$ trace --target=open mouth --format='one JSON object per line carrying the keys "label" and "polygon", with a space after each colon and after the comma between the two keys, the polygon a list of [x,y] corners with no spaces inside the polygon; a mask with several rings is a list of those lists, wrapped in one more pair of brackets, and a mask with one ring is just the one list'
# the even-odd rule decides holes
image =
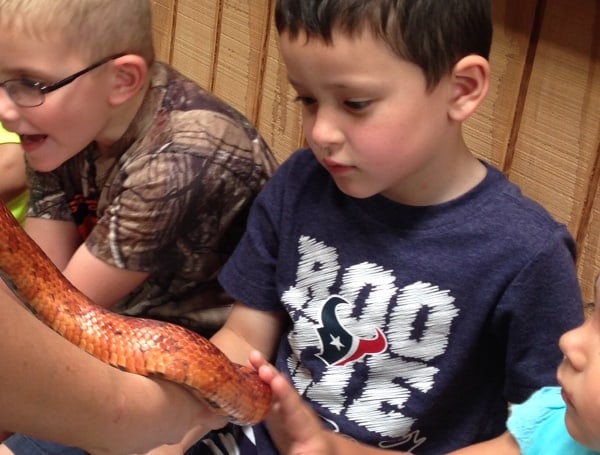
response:
{"label": "open mouth", "polygon": [[39,143],[46,139],[47,135],[36,134],[34,135],[20,135],[21,142],[23,145],[28,144],[34,144]]}

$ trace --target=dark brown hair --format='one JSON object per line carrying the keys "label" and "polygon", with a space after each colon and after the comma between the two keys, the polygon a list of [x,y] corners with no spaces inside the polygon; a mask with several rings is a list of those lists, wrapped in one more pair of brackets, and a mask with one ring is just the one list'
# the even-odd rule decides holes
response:
{"label": "dark brown hair", "polygon": [[492,33],[491,5],[489,0],[276,0],[275,21],[279,33],[287,32],[293,40],[297,38],[300,32],[304,32],[308,39],[319,38],[328,44],[332,44],[332,32],[334,28],[350,36],[358,35],[366,29],[371,31],[375,37],[383,40],[396,55],[419,66],[424,72],[429,88],[433,87],[448,73],[461,58],[471,54],[480,55],[488,59],[491,45]]}

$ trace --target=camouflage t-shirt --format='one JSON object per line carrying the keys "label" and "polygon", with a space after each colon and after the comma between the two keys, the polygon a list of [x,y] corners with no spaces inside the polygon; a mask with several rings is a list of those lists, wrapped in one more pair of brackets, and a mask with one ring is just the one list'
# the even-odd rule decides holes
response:
{"label": "camouflage t-shirt", "polygon": [[150,273],[149,278],[137,289],[111,309],[122,313],[171,321],[210,336],[224,321],[231,302],[216,280],[218,272],[232,252],[243,232],[250,204],[276,168],[275,158],[253,126],[239,113],[165,64],[155,63],[152,68],[151,86],[136,117],[122,138],[112,146],[109,153],[100,155],[94,143],[51,173],[29,172],[31,187],[31,202],[28,216],[74,221],[90,251],[100,259],[116,267]]}

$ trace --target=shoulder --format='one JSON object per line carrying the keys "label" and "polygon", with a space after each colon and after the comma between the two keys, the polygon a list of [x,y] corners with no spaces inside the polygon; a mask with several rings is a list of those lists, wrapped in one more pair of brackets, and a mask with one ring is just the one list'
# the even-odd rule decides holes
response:
{"label": "shoulder", "polygon": [[557,410],[563,410],[566,406],[561,395],[561,387],[544,387],[534,392],[523,404],[515,404],[511,406],[511,415],[514,416],[537,416],[535,415],[543,416],[551,414]]}
{"label": "shoulder", "polygon": [[557,417],[561,419],[564,413],[565,405],[561,398],[559,387],[545,387],[532,394],[528,400],[521,404],[515,404],[511,406],[511,413],[507,422],[507,426],[510,432],[514,435],[516,439],[521,441],[533,438],[535,433],[540,427],[545,425],[551,420]]}
{"label": "shoulder", "polygon": [[515,218],[516,221],[521,220],[526,223],[535,224],[545,227],[554,227],[559,224],[544,206],[533,199],[523,194],[519,186],[512,182],[499,170],[487,164],[488,172],[485,184],[485,190],[490,196],[490,205],[492,210],[496,211],[500,208],[503,209],[499,216],[510,216]]}
{"label": "shoulder", "polygon": [[497,169],[488,165],[488,174],[482,188],[484,204],[481,208],[482,222],[486,222],[503,237],[518,248],[536,249],[543,249],[545,245],[565,242],[571,243],[572,239],[565,225],[554,218],[552,214],[538,202],[525,195],[517,185],[511,182]]}
{"label": "shoulder", "polygon": [[263,197],[278,197],[289,200],[301,198],[308,201],[311,197],[311,194],[324,191],[324,187],[330,185],[335,186],[326,170],[319,164],[311,150],[307,148],[303,148],[296,151],[280,165],[276,172],[266,185]]}
{"label": "shoulder", "polygon": [[[313,215],[325,210],[323,201],[324,195],[324,187],[330,180],[326,171],[319,165],[310,149],[299,149],[283,162],[272,177],[268,180],[264,187],[259,193],[251,209],[248,228],[252,230],[256,226],[258,235],[264,234],[264,223],[266,222],[285,230],[299,226],[299,218],[307,211]],[[294,222],[290,223],[291,218]]]}
{"label": "shoulder", "polygon": [[152,69],[153,73],[150,91],[160,92],[163,112],[171,116],[186,113],[185,118],[192,118],[205,124],[209,119],[213,122],[211,126],[216,133],[228,123],[237,127],[241,127],[248,136],[254,138],[259,136],[258,132],[250,120],[229,104],[194,81],[188,78],[167,64],[156,62]]}
{"label": "shoulder", "polygon": [[282,164],[278,172],[287,176],[295,176],[303,180],[309,180],[320,175],[326,177],[328,174],[319,163],[310,149],[306,148],[301,148],[292,153]]}
{"label": "shoulder", "polygon": [[178,175],[202,175],[206,180],[224,173],[228,178],[253,188],[261,188],[277,167],[277,162],[266,142],[249,120],[233,108],[166,64],[156,63],[152,68],[152,83],[143,105],[130,131],[131,136],[137,139],[126,151],[127,157],[121,161],[123,168],[128,167],[127,173],[142,171],[149,166],[159,167],[166,172],[172,171],[173,179]]}

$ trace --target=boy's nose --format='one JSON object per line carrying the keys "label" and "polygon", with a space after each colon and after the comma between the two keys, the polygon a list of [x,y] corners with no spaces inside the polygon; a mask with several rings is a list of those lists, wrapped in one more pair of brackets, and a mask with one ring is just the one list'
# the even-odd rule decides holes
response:
{"label": "boy's nose", "polygon": [[585,343],[584,340],[584,332],[582,327],[578,327],[563,334],[559,340],[559,348],[573,368],[577,370],[582,370],[585,365],[585,352],[582,348]]}
{"label": "boy's nose", "polygon": [[0,123],[8,122],[16,120],[19,116],[18,108],[12,100],[5,89],[2,87],[0,87]]}
{"label": "boy's nose", "polygon": [[322,148],[326,148],[336,144],[340,144],[343,140],[343,135],[337,123],[335,114],[322,109],[320,109],[315,116],[310,133],[312,142]]}

